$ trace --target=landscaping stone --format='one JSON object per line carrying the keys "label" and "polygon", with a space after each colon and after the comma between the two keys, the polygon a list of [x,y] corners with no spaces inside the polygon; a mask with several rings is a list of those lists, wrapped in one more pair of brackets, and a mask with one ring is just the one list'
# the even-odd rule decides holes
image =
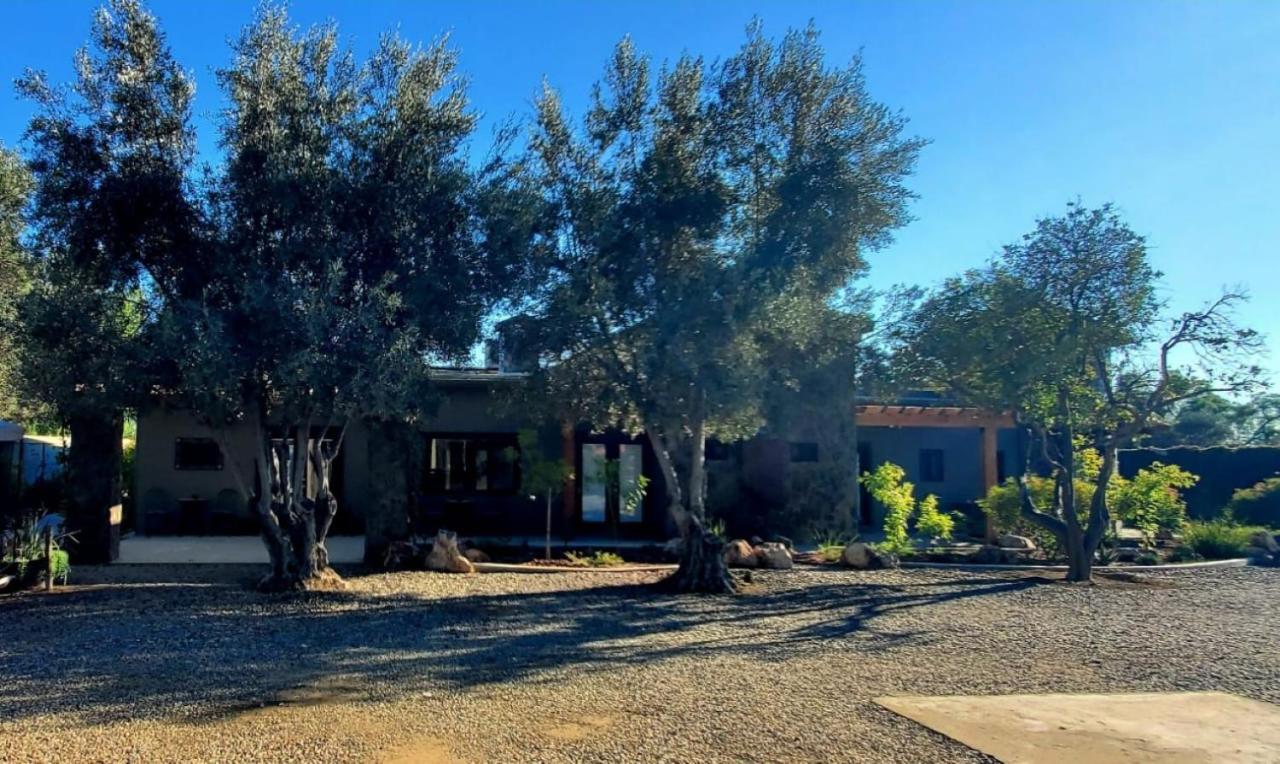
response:
{"label": "landscaping stone", "polygon": [[458,548],[456,533],[440,529],[430,551],[426,557],[424,565],[427,570],[442,572],[463,573],[474,573],[472,562],[462,555]]}
{"label": "landscaping stone", "polygon": [[1002,549],[1001,547],[992,545],[983,545],[977,552],[973,554],[970,560],[973,564],[990,565],[1012,564],[1017,562],[1017,554],[1011,550]]}
{"label": "landscaping stone", "polygon": [[724,555],[726,566],[738,568],[754,568],[759,566],[760,562],[756,550],[745,540],[739,539],[730,542],[725,546]]}
{"label": "landscaping stone", "polygon": [[1280,546],[1270,532],[1266,531],[1256,531],[1250,538],[1248,542],[1249,546],[1258,547],[1271,554],[1280,553]]}
{"label": "landscaping stone", "polygon": [[484,563],[491,562],[491,559],[489,555],[480,549],[472,547],[464,550],[462,554],[468,560],[473,563]]}
{"label": "landscaping stone", "polygon": [[669,560],[678,560],[682,551],[683,541],[682,537],[674,537],[663,544],[662,548],[662,552]]}
{"label": "landscaping stone", "polygon": [[843,564],[852,568],[865,570],[870,568],[872,556],[870,546],[862,542],[854,542],[845,546],[841,556]]}
{"label": "landscaping stone", "polygon": [[1033,540],[1027,537],[1011,534],[1005,534],[998,537],[998,546],[1004,549],[1016,549],[1020,550],[1033,551],[1037,548]]}
{"label": "landscaping stone", "polygon": [[899,562],[896,556],[878,550],[872,545],[862,542],[854,542],[844,548],[841,558],[845,565],[852,568],[864,570],[874,570],[898,567]]}
{"label": "landscaping stone", "polygon": [[758,546],[756,550],[756,557],[760,567],[778,570],[784,570],[793,568],[793,560],[791,554],[783,544],[775,542],[767,542]]}

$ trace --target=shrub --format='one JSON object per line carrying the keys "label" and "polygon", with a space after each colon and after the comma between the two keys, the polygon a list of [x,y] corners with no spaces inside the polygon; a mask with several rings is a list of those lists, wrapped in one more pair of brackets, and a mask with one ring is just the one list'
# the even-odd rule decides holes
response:
{"label": "shrub", "polygon": [[930,538],[948,541],[952,539],[955,521],[950,515],[940,511],[938,507],[938,498],[934,495],[930,494],[920,501],[918,508],[918,514],[916,525],[918,532]]}
{"label": "shrub", "polygon": [[1169,553],[1168,562],[1175,563],[1193,562],[1203,559],[1193,548],[1184,543],[1177,546]]}
{"label": "shrub", "polygon": [[1176,532],[1181,531],[1187,520],[1186,505],[1179,490],[1193,487],[1199,478],[1177,466],[1155,462],[1148,467],[1139,470],[1132,479],[1115,478],[1108,497],[1111,512],[1127,525],[1140,531],[1149,545],[1159,531]]}
{"label": "shrub", "polygon": [[904,481],[905,471],[900,466],[887,462],[881,464],[872,472],[864,473],[861,480],[873,497],[885,507],[886,511],[883,527],[885,538],[881,546],[887,551],[898,554],[907,549],[909,545],[908,524],[915,502],[913,493],[914,487],[912,483]]}
{"label": "shrub", "polygon": [[897,465],[885,461],[872,472],[862,474],[861,481],[875,499],[885,506],[886,510],[883,528],[885,539],[880,546],[886,552],[900,556],[909,550],[908,524],[914,512],[918,515],[916,521],[917,532],[931,539],[951,540],[954,529],[955,519],[939,510],[937,496],[927,495],[917,506],[914,496],[914,484],[904,481],[905,471]]}
{"label": "shrub", "polygon": [[1227,506],[1227,511],[1231,517],[1238,522],[1266,526],[1272,528],[1280,528],[1280,477],[1273,477],[1258,483],[1251,487],[1236,490]]}
{"label": "shrub", "polygon": [[1228,518],[1204,522],[1192,522],[1187,525],[1183,535],[1184,544],[1196,554],[1207,559],[1222,559],[1244,557],[1251,535],[1260,529],[1259,527],[1239,525]]}
{"label": "shrub", "polygon": [[590,556],[570,551],[564,554],[569,563],[576,567],[610,567],[622,565],[626,562],[620,555],[605,551],[596,551]]}
{"label": "shrub", "polygon": [[836,562],[840,561],[845,547],[857,538],[857,534],[850,535],[832,531],[814,533],[819,557],[828,562]]}
{"label": "shrub", "polygon": [[[1142,532],[1149,545],[1158,531],[1178,532],[1186,523],[1186,505],[1180,491],[1195,484],[1199,478],[1177,466],[1154,463],[1149,467],[1139,470],[1131,480],[1115,475],[1108,485],[1108,505],[1113,515]],[[1011,478],[992,488],[978,504],[992,520],[998,531],[1031,537],[1048,557],[1060,556],[1060,543],[1056,536],[1022,517],[1020,489],[1015,479]],[[1075,510],[1082,523],[1086,523],[1099,469],[1096,451],[1082,447],[1077,452],[1080,476],[1075,481]],[[1052,509],[1055,484],[1053,477],[1029,476],[1027,482],[1031,498],[1039,509]]]}

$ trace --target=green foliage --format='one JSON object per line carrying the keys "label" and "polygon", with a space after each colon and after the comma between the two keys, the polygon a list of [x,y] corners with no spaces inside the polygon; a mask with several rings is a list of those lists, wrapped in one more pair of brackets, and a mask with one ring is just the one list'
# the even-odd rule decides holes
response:
{"label": "green foliage", "polygon": [[706,436],[728,441],[755,435],[764,420],[766,390],[801,368],[799,361],[819,333],[863,325],[834,307],[834,296],[865,266],[864,253],[886,243],[889,232],[905,222],[910,194],[904,183],[922,143],[904,136],[905,120],[870,98],[858,60],[844,68],[829,67],[815,28],[789,32],[780,40],[768,39],[756,23],[739,50],[715,65],[685,54],[658,72],[627,38],[617,44],[581,126],[569,122],[557,93],[547,86],[537,104],[537,122],[526,163],[528,195],[539,202],[538,225],[509,238],[526,243],[526,260],[539,266],[540,298],[529,306],[534,333],[545,353],[540,381],[546,398],[558,401],[580,419],[648,434],[660,458],[666,485],[690,514],[700,511],[703,485],[689,485],[695,470],[675,471],[674,463],[688,464]]}
{"label": "green foliage", "polygon": [[572,565],[578,567],[613,567],[625,564],[625,560],[618,554],[606,551],[597,551],[589,555],[568,551],[565,555],[566,560]]}
{"label": "green foliage", "polygon": [[994,411],[1011,411],[1030,432],[1036,453],[1052,465],[1059,490],[1033,498],[1033,516],[1065,545],[1068,537],[1081,540],[1065,548],[1076,575],[1082,575],[1106,529],[1106,496],[1090,506],[1077,535],[1067,532],[1080,521],[1078,480],[1100,485],[1111,478],[1110,468],[1088,477],[1072,457],[1083,433],[1108,466],[1115,463],[1116,453],[1181,404],[1216,392],[1243,393],[1258,388],[1261,374],[1253,359],[1263,345],[1256,331],[1236,326],[1231,313],[1245,295],[1228,292],[1201,310],[1187,312],[1165,324],[1157,272],[1149,261],[1145,240],[1126,225],[1110,204],[1094,209],[1070,203],[1064,215],[1044,218],[1021,241],[1008,245],[992,263],[947,280],[943,286],[907,303],[890,323],[890,344],[903,375],[919,384],[951,391],[964,403]]}
{"label": "green foliage", "polygon": [[[1061,542],[1056,535],[1022,516],[1020,508],[1021,504],[1020,489],[1015,478],[1007,478],[1005,482],[992,487],[984,498],[976,502],[985,514],[992,518],[997,532],[1024,536],[1032,539],[1047,558],[1052,559],[1060,558],[1064,552]],[[1029,492],[1035,505],[1039,507],[1053,507],[1055,485],[1053,479],[1039,476],[1027,476],[1026,480]],[[1077,480],[1075,493],[1076,511],[1083,518],[1087,513],[1094,486],[1083,480]]]}
{"label": "green foliage", "polygon": [[53,580],[66,582],[70,571],[69,555],[61,546],[70,535],[60,529],[61,515],[43,510],[15,514],[6,514],[0,518],[3,524],[0,528],[0,571],[10,569],[22,580],[29,584],[45,573],[45,527],[53,527],[52,546]]}
{"label": "green foliage", "polygon": [[950,540],[954,530],[954,518],[939,510],[937,497],[931,494],[920,501],[918,507],[914,495],[914,484],[904,481],[905,471],[897,465],[885,461],[870,472],[865,472],[860,479],[872,496],[885,507],[885,517],[883,527],[885,538],[881,545],[885,550],[899,556],[910,550],[908,526],[912,516],[916,513],[916,531],[930,539]]}
{"label": "green foliage", "polygon": [[1230,517],[1241,523],[1266,526],[1272,528],[1280,528],[1280,477],[1274,477],[1260,482],[1251,487],[1236,490],[1226,508]]}
{"label": "green foliage", "polygon": [[1130,481],[1117,477],[1113,479],[1109,488],[1109,502],[1112,512],[1127,525],[1141,531],[1149,545],[1159,531],[1176,532],[1181,530],[1187,518],[1185,501],[1181,497],[1180,490],[1192,487],[1198,481],[1198,477],[1176,466],[1155,462],[1149,467],[1139,470]]}
{"label": "green foliage", "polygon": [[565,482],[573,478],[573,467],[560,458],[548,459],[545,455],[536,430],[526,428],[518,431],[517,435],[521,473],[522,488],[532,496],[543,496],[554,495],[563,489]]}
{"label": "green foliage", "polygon": [[16,340],[21,330],[18,307],[28,288],[30,277],[30,263],[20,237],[25,224],[23,214],[32,188],[32,179],[19,156],[0,144],[0,419],[25,420],[29,418],[22,410],[19,387]]}
{"label": "green foliage", "polygon": [[1255,526],[1246,526],[1238,524],[1229,519],[1220,519],[1204,522],[1189,522],[1183,534],[1183,543],[1196,554],[1206,559],[1223,559],[1244,557],[1251,536],[1262,528]]}
{"label": "green foliage", "polygon": [[918,532],[929,538],[950,541],[952,538],[955,522],[953,517],[939,510],[937,497],[930,494],[919,502],[916,526]]}
{"label": "green foliage", "polygon": [[[1158,531],[1178,532],[1186,521],[1186,505],[1179,492],[1194,485],[1199,478],[1174,465],[1157,463],[1141,470],[1130,480],[1114,474],[1108,482],[1107,503],[1112,513],[1128,525],[1142,531],[1149,545]],[[1031,537],[1048,557],[1055,557],[1062,552],[1061,544],[1054,534],[1024,517],[1021,510],[1020,488],[1013,477],[994,487],[977,503],[993,521],[997,531]],[[1078,477],[1075,482],[1075,505],[1077,516],[1082,523],[1086,523],[1102,464],[1101,455],[1078,439],[1074,454]],[[1032,502],[1037,508],[1055,507],[1055,479],[1032,475],[1026,481]]]}
{"label": "green foliage", "polygon": [[915,507],[914,488],[912,483],[904,481],[905,471],[897,465],[885,461],[873,471],[864,473],[861,480],[873,497],[885,507],[885,517],[883,527],[885,538],[882,544],[887,551],[899,554],[909,548],[908,522]]}
{"label": "green foliage", "polygon": [[841,558],[844,548],[858,538],[856,534],[849,534],[842,531],[835,531],[829,530],[815,534],[815,541],[819,555],[825,562],[838,562]]}

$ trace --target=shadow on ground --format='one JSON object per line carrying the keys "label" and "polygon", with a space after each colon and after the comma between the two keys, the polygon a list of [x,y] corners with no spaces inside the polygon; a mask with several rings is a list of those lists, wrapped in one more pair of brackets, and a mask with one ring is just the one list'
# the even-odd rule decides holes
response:
{"label": "shadow on ground", "polygon": [[565,672],[595,672],[680,657],[743,653],[761,661],[781,660],[811,646],[827,649],[843,639],[849,648],[873,653],[928,642],[929,634],[883,630],[877,620],[888,613],[1023,590],[1045,582],[1041,579],[957,576],[949,580],[887,585],[851,578],[848,583],[784,586],[745,596],[722,598],[670,595],[640,584],[516,594],[479,594],[438,598],[360,592],[265,596],[235,584],[209,585],[195,575],[178,584],[111,586],[0,601],[0,719],[47,712],[70,713],[86,724],[151,715],[182,715],[197,720],[215,720],[266,705],[389,700],[431,692],[499,691],[505,683],[554,681]]}

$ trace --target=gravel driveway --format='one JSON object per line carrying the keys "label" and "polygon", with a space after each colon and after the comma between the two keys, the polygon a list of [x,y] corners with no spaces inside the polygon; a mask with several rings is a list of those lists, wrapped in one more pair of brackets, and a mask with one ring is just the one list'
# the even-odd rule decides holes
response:
{"label": "gravel driveway", "polygon": [[1280,703],[1280,571],[1249,568],[1164,573],[1145,583],[1107,582],[1087,589],[1017,574],[982,574],[927,570],[863,572],[802,570],[756,574],[756,592],[733,598],[675,597],[647,589],[653,574],[484,575],[467,577],[425,573],[349,574],[350,592],[299,597],[257,595],[242,586],[261,571],[233,566],[120,566],[76,571],[80,585],[55,594],[0,597],[0,761],[294,761],[451,762],[988,761],[984,757],[870,703],[878,695],[1217,689]]}

